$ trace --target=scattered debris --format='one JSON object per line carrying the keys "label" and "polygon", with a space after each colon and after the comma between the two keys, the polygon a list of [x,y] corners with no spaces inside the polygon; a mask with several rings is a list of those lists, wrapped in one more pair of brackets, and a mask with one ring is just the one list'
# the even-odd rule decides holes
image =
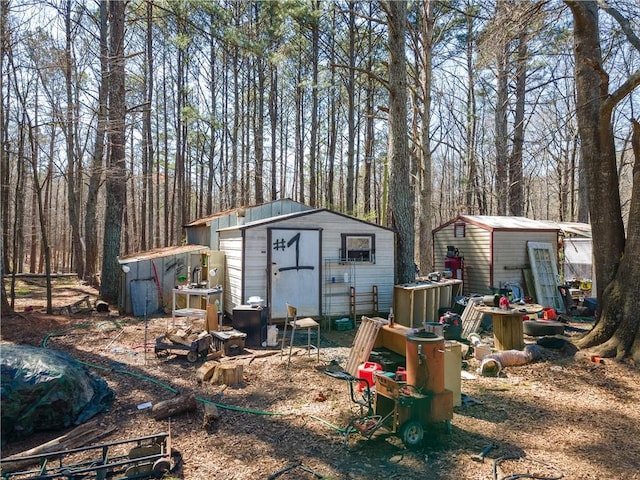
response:
{"label": "scattered debris", "polygon": [[167,353],[174,351],[182,353],[186,353],[188,362],[196,362],[199,356],[205,356],[210,349],[213,341],[211,334],[205,331],[198,333],[200,334],[191,333],[191,327],[184,330],[174,327],[169,330],[163,335],[156,338],[156,342],[154,350],[158,357],[162,352]]}
{"label": "scattered debris", "polygon": [[299,461],[295,463],[290,465],[269,476],[267,480],[274,480],[279,477],[285,473],[295,469],[300,469],[311,474],[320,479],[324,478],[322,475],[307,467],[303,466]]}
{"label": "scattered debris", "polygon": [[88,294],[81,299],[71,304],[60,307],[53,309],[53,315],[59,315],[64,314],[71,315],[79,313],[84,313],[89,312],[93,310]]}
{"label": "scattered debris", "polygon": [[475,454],[471,456],[471,459],[477,462],[479,462],[484,463],[484,459],[488,454],[488,453],[496,447],[494,444],[488,444],[479,454]]}
{"label": "scattered debris", "polygon": [[68,450],[81,447],[94,442],[111,434],[117,428],[113,427],[107,428],[96,420],[82,424],[66,434],[33,448],[2,459],[0,460],[3,476],[9,472],[15,472],[21,469],[38,462],[38,460],[33,460],[26,458],[36,455],[48,454],[60,450]]}
{"label": "scattered debris", "polygon": [[498,376],[503,367],[523,365],[531,362],[539,358],[541,354],[540,346],[530,344],[525,346],[524,351],[516,350],[507,350],[490,354],[483,359],[480,366],[479,371],[483,376]]}

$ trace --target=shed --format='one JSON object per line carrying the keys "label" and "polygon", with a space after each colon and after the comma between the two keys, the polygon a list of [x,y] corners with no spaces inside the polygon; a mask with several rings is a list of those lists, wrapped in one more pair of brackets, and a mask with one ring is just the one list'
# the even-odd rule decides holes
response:
{"label": "shed", "polygon": [[290,213],[311,210],[310,206],[288,199],[280,199],[271,202],[247,207],[239,207],[224,211],[198,219],[184,226],[187,244],[209,245],[213,249],[217,249],[218,245],[218,230],[224,228]]}
{"label": "shed", "polygon": [[[433,230],[434,262],[437,270],[444,266],[448,246],[453,246],[464,259],[463,266],[463,278],[464,292],[468,294],[475,293],[483,294],[492,292],[491,288],[503,288],[510,283],[517,283],[527,288],[527,279],[524,274],[530,269],[529,255],[526,242],[549,243],[557,256],[559,226],[554,223],[513,216],[490,216],[460,215]],[[533,293],[532,284],[527,293]]]}
{"label": "shed", "polygon": [[172,290],[174,286],[186,282],[192,265],[197,265],[202,254],[209,252],[209,247],[202,245],[186,245],[153,249],[118,258],[118,262],[121,268],[119,293],[119,310],[123,313],[138,315],[153,314],[162,311],[170,311],[172,306]]}
{"label": "shed", "polygon": [[271,318],[285,318],[287,302],[298,308],[298,314],[328,318],[353,315],[362,312],[388,311],[392,301],[395,265],[394,233],[390,229],[326,209],[309,209],[218,229],[219,242],[218,249],[226,254],[225,309],[228,313],[236,306],[245,304],[251,295],[265,299]]}

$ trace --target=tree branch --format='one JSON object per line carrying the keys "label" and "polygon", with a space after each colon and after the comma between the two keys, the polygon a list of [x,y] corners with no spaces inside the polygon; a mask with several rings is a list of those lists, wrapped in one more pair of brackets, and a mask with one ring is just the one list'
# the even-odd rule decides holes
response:
{"label": "tree branch", "polygon": [[629,20],[623,16],[619,11],[609,5],[606,0],[598,0],[598,6],[606,12],[616,20],[621,27],[627,38],[632,45],[640,52],[640,39],[631,28]]}
{"label": "tree branch", "polygon": [[602,105],[602,109],[605,110],[612,111],[618,103],[640,85],[640,70],[638,70],[629,76],[627,80],[622,84],[611,94],[605,100]]}

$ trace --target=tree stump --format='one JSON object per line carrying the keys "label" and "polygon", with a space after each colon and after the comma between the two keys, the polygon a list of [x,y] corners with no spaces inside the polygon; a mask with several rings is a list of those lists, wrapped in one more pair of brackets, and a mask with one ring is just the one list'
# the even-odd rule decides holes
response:
{"label": "tree stump", "polygon": [[193,411],[197,409],[197,404],[194,395],[186,395],[184,396],[180,395],[168,400],[162,401],[154,405],[151,412],[152,416],[155,420],[159,420],[173,416],[186,411]]}
{"label": "tree stump", "polygon": [[216,366],[216,368],[211,378],[211,383],[220,385],[224,384],[229,385],[239,385],[243,380],[243,364],[221,364]]}

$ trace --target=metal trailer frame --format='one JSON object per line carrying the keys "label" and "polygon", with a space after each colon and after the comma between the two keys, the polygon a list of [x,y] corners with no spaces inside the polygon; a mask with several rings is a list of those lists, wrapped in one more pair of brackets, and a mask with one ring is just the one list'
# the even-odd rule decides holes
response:
{"label": "metal trailer frame", "polygon": [[[0,465],[5,469],[7,464],[30,461],[34,464],[39,463],[39,467],[35,469],[12,472],[2,472],[2,479],[36,479],[40,480],[51,479],[77,479],[92,478],[97,480],[112,479],[129,479],[154,477],[158,478],[175,468],[180,463],[181,455],[171,448],[171,442],[170,433],[162,433],[61,451],[57,451],[21,457],[16,457],[9,460],[0,460]],[[127,454],[109,454],[109,448],[129,444],[133,444]],[[65,463],[65,457],[78,456],[84,456],[88,458],[83,460],[71,460]]]}

